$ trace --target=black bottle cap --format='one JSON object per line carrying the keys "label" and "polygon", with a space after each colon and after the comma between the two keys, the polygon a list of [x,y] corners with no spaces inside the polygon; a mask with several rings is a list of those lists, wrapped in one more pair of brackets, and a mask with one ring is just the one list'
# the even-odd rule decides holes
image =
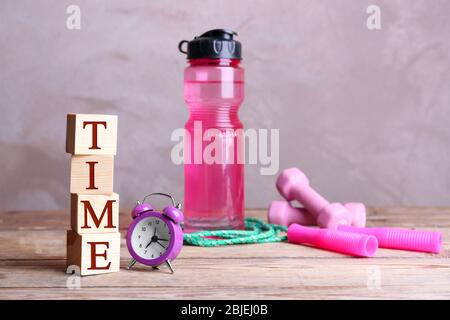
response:
{"label": "black bottle cap", "polygon": [[[186,40],[181,41],[178,46],[180,52],[187,54],[187,59],[242,59],[241,52],[241,43],[232,38],[238,34],[236,32],[226,29],[215,29],[208,31],[190,41]],[[186,42],[187,46],[186,50],[183,50],[183,46]]]}

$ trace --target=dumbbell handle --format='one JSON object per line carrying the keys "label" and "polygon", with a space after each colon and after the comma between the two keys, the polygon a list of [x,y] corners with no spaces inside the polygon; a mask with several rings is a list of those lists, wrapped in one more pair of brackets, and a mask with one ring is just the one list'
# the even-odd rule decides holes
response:
{"label": "dumbbell handle", "polygon": [[294,199],[301,203],[311,214],[317,218],[319,213],[322,209],[330,204],[330,203],[317,192],[309,186],[296,186],[292,191],[293,200]]}
{"label": "dumbbell handle", "polygon": [[[317,225],[317,218],[304,208],[291,206],[289,202],[281,200],[283,201],[272,201],[269,206],[268,211],[268,218],[269,222],[286,226],[288,226],[294,223],[307,226]],[[344,206],[349,212],[349,221],[352,226],[359,227],[364,227],[366,223],[366,212],[364,204],[355,202],[345,203]]]}
{"label": "dumbbell handle", "polygon": [[302,225],[316,225],[316,218],[309,213],[306,209],[302,208],[298,208],[291,206],[289,202],[284,200],[280,201],[272,201],[269,206],[268,211],[268,221],[271,223],[281,225],[288,226],[294,223]]}

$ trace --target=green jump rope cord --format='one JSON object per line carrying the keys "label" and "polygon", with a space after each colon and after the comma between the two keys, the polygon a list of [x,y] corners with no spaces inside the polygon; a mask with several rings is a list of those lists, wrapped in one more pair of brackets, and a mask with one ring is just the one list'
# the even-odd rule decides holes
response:
{"label": "green jump rope cord", "polygon": [[[245,230],[213,230],[196,232],[188,234],[184,234],[184,243],[189,245],[207,247],[211,247],[228,245],[261,243],[286,241],[288,236],[280,234],[283,232],[287,232],[287,227],[273,224],[265,223],[262,221],[255,218],[245,218]],[[216,237],[221,239],[206,238],[208,237]]]}

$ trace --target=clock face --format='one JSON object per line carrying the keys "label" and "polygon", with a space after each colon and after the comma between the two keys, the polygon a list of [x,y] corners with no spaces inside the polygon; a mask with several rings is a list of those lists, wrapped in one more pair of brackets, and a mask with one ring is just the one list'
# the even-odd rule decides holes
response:
{"label": "clock face", "polygon": [[170,244],[171,238],[169,227],[165,221],[155,216],[151,216],[144,218],[137,223],[133,231],[131,238],[131,245],[136,254],[140,257],[147,260],[157,259],[165,255]]}

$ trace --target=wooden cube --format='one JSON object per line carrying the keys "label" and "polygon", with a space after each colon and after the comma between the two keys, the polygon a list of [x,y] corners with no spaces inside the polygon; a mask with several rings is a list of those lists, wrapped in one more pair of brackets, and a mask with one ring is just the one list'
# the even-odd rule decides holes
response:
{"label": "wooden cube", "polygon": [[118,272],[120,268],[120,245],[121,237],[120,232],[112,233],[86,234],[80,235],[71,230],[67,230],[67,266],[78,266],[80,269],[80,276],[115,272]]}
{"label": "wooden cube", "polygon": [[119,196],[116,192],[109,195],[99,195],[77,194],[71,194],[71,229],[79,234],[94,233],[104,233],[119,232]]}
{"label": "wooden cube", "polygon": [[117,147],[117,129],[118,117],[114,115],[77,114],[67,114],[66,139],[66,152],[75,155],[95,155],[102,154],[115,155]]}
{"label": "wooden cube", "polygon": [[73,155],[71,161],[70,193],[91,194],[113,194],[113,176],[114,156],[110,155]]}

